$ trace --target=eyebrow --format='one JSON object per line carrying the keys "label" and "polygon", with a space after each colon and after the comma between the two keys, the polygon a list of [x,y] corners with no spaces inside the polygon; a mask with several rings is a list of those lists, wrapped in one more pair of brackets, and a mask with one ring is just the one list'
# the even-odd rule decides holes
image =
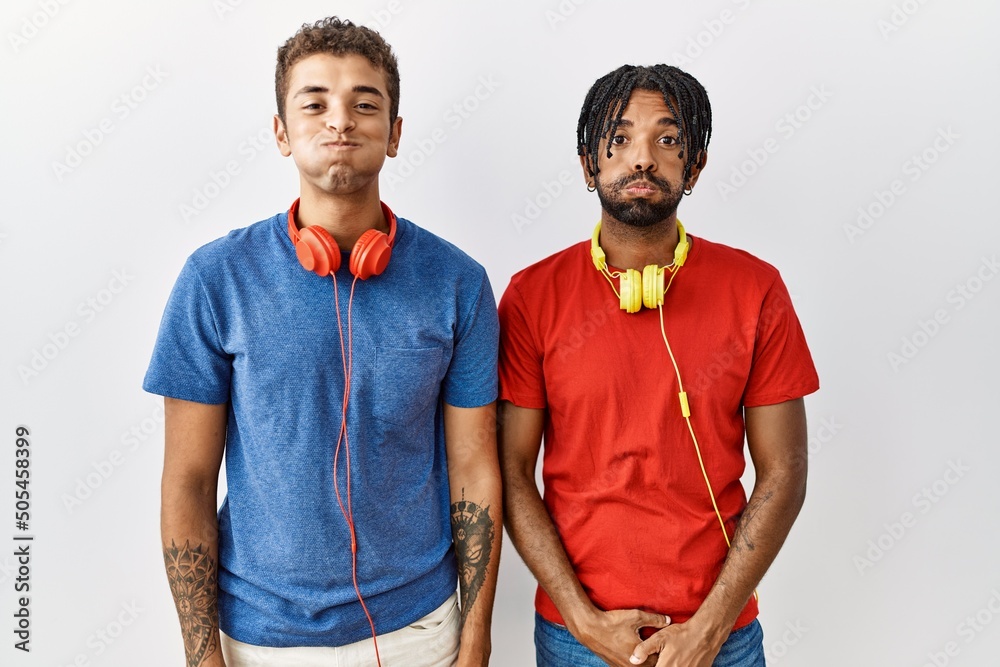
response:
{"label": "eyebrow", "polygon": [[[677,126],[677,122],[676,119],[669,117],[661,117],[657,122],[658,125],[665,126]],[[618,124],[619,127],[633,127],[634,123],[630,120],[622,117]]]}
{"label": "eyebrow", "polygon": [[[330,92],[328,88],[324,86],[307,85],[297,91],[293,96],[294,97],[316,93],[326,93]],[[357,93],[365,93],[374,95],[380,98],[384,98],[382,92],[377,88],[365,85],[357,85],[352,88],[352,92]]]}

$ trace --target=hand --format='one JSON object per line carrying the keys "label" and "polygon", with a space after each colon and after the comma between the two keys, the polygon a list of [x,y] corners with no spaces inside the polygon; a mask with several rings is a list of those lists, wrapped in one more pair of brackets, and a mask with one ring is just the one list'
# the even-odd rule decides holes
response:
{"label": "hand", "polygon": [[[671,623],[669,617],[634,609],[605,611],[595,609],[593,613],[584,618],[580,623],[569,628],[572,634],[585,646],[610,665],[614,667],[631,667],[642,662],[636,663],[630,662],[629,658],[637,642],[641,640],[639,630],[644,627],[665,628]],[[650,667],[654,664],[651,660]]]}
{"label": "hand", "polygon": [[680,623],[660,630],[634,648],[630,661],[630,665],[647,665],[651,656],[657,656],[654,667],[710,667],[726,639],[726,635],[712,632],[693,618],[685,623]]}

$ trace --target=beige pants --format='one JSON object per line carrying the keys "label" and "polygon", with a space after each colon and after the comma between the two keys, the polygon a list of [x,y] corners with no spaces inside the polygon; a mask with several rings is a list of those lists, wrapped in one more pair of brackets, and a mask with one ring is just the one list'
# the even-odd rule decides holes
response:
{"label": "beige pants", "polygon": [[[410,625],[395,631],[378,636],[378,646],[382,667],[452,667],[457,661],[459,645],[459,614],[456,595],[454,593],[446,602],[429,614]],[[240,642],[222,633],[221,640],[223,652],[227,667],[372,667],[376,664],[373,640],[369,639],[340,647],[300,647],[278,648],[256,646]]]}

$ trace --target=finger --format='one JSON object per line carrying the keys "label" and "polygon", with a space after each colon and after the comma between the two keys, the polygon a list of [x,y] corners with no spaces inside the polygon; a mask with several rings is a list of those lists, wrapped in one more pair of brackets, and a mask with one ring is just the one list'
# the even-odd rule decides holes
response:
{"label": "finger", "polygon": [[634,650],[630,658],[631,663],[637,665],[643,664],[649,656],[660,652],[663,647],[663,639],[658,634],[653,636],[637,645]]}
{"label": "finger", "polygon": [[643,627],[647,627],[664,628],[671,624],[671,620],[669,616],[641,611],[639,611],[637,620],[636,630]]}

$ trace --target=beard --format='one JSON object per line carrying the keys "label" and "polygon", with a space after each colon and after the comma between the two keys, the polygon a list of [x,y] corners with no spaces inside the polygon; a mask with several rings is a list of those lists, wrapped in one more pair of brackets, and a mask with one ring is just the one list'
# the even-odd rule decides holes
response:
{"label": "beard", "polygon": [[[676,211],[683,193],[680,187],[673,188],[669,182],[654,175],[642,172],[638,172],[621,177],[605,186],[599,181],[599,176],[595,176],[595,183],[602,208],[618,221],[631,226],[640,228],[652,226],[672,216]],[[644,181],[662,191],[664,196],[658,201],[651,201],[645,198],[626,199],[623,193],[626,187],[638,181]]]}

